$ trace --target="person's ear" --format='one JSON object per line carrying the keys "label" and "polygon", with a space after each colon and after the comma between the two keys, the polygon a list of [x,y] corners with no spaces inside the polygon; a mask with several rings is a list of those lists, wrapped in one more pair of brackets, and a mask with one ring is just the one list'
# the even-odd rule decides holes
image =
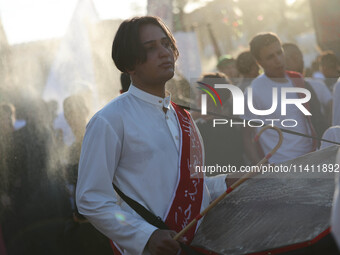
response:
{"label": "person's ear", "polygon": [[126,72],[126,74],[127,72],[130,76],[135,74],[135,69],[131,70],[127,69]]}

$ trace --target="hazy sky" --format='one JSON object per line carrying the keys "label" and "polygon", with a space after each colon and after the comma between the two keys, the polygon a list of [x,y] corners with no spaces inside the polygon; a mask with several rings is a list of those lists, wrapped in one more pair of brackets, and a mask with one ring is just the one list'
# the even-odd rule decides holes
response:
{"label": "hazy sky", "polygon": [[[6,33],[9,44],[13,44],[30,41],[39,40],[63,36],[69,23],[73,12],[78,0],[0,0],[0,18]],[[101,19],[114,19],[118,18],[125,19],[137,15],[146,15],[146,10],[147,0],[92,0]],[[196,8],[200,7],[212,0],[200,0],[186,6],[185,11],[189,12]],[[285,0],[289,4],[293,3],[297,0]]]}
{"label": "hazy sky", "polygon": [[[61,37],[65,32],[68,25],[77,2],[77,0],[0,0],[0,17],[8,40],[10,44],[14,44],[29,41],[40,40],[57,37]],[[146,4],[147,0],[92,0],[101,19],[111,19],[120,18],[125,19],[135,15],[142,15],[146,13]]]}

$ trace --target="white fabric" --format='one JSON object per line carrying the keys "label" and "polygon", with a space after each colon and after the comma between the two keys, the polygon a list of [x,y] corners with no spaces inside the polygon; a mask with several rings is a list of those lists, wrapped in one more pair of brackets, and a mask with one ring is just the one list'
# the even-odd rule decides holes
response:
{"label": "white fabric", "polygon": [[[160,98],[147,93],[131,85],[128,91],[112,101],[94,116],[88,124],[82,147],[82,151],[80,160],[76,196],[79,212],[85,215],[94,226],[119,245],[125,254],[149,254],[144,248],[150,236],[156,228],[146,222],[125,203],[119,200],[112,187],[112,181],[127,195],[141,204],[158,216],[164,218],[174,193],[178,181],[179,165],[179,128],[174,110],[170,103],[170,97]],[[219,176],[213,179],[205,178],[206,185],[204,189],[202,207],[205,208],[209,203],[211,198],[214,199],[226,189],[225,176]],[[168,109],[165,115],[163,107]],[[213,191],[210,195],[208,189]]]}
{"label": "white fabric", "polygon": [[[340,249],[340,174],[337,174],[335,178],[336,186],[334,196],[332,211],[331,224],[331,230],[335,240],[337,244],[339,249]],[[338,163],[340,163],[339,161],[338,159]]]}
{"label": "white fabric", "polygon": [[326,113],[325,111],[327,106],[332,99],[332,95],[328,88],[323,81],[315,79],[310,78],[306,78],[306,81],[311,85],[317,96],[320,103],[321,103],[322,107],[321,111],[323,112],[321,113]]}
{"label": "white fabric", "polygon": [[339,81],[334,85],[333,96],[333,111],[332,124],[333,126],[338,125],[340,125],[340,81]]}
{"label": "white fabric", "polygon": [[[335,177],[335,189],[333,203],[331,221],[331,231],[337,244],[339,249],[340,249],[340,190],[339,192],[340,186],[340,176],[338,173]],[[340,126],[332,126],[325,131],[322,138],[325,139],[337,142],[340,142]],[[321,142],[320,150],[321,149],[323,149],[333,145],[333,144],[325,142]],[[340,154],[338,151],[337,159],[337,163],[340,163]]]}
{"label": "white fabric", "polygon": [[[264,120],[266,119],[276,119],[281,120],[273,122],[277,127],[287,129],[305,134],[311,134],[307,119],[299,109],[294,105],[287,105],[287,116],[281,116],[281,88],[288,87],[293,87],[293,85],[287,76],[288,82],[284,83],[276,82],[270,79],[264,74],[263,74],[254,79],[251,85],[253,93],[253,105],[255,109],[262,110],[270,109],[272,105],[272,88],[278,88],[278,104],[276,110],[271,115],[263,116],[255,115],[249,111],[248,107],[245,107],[245,112],[244,119],[260,119],[266,122],[264,124],[270,124],[272,123]],[[312,139],[285,133],[283,133],[283,142],[281,146],[278,150],[269,160],[270,163],[277,163],[292,159],[310,152],[312,151]],[[265,131],[260,137],[259,141],[265,155],[271,151],[276,145],[278,141],[278,135],[276,131],[270,129]],[[285,127],[281,125],[281,121],[285,119],[293,119],[297,121],[298,125],[295,127]],[[287,98],[293,99],[299,96],[295,93],[288,93]],[[245,102],[247,101],[248,93],[247,90]],[[288,123],[291,125],[294,123],[290,122]],[[261,128],[257,128],[258,132]]]}
{"label": "white fabric", "polygon": [[[323,133],[322,139],[324,139],[336,142],[340,142],[340,126],[333,126],[329,128]],[[320,149],[323,149],[334,145],[334,144],[322,141],[320,147]]]}

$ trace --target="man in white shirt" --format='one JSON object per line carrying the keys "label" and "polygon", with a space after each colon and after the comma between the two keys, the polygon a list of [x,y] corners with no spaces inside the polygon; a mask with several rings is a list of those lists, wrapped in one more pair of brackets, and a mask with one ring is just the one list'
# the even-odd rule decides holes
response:
{"label": "man in white shirt", "polygon": [[[323,139],[335,142],[340,142],[340,126],[338,125],[336,126],[332,126],[325,131],[322,137],[322,139]],[[328,142],[322,141],[320,147],[320,149],[323,149],[332,146],[334,146],[334,144]]]}
{"label": "man in white shirt", "polygon": [[[201,210],[226,189],[226,176],[217,176],[213,178],[201,178],[191,169],[203,163],[202,145],[199,134],[189,114],[171,102],[171,98],[165,90],[165,83],[174,76],[174,64],[179,54],[172,34],[159,18],[147,16],[124,21],[119,28],[113,42],[112,57],[118,69],[129,74],[132,83],[128,91],[112,101],[101,110],[97,112],[88,124],[82,147],[78,177],[76,198],[79,211],[98,229],[113,241],[114,250],[122,254],[176,254],[180,248],[179,243],[173,240],[174,235],[192,220]],[[113,182],[124,194],[136,201],[165,222],[173,230],[161,230],[147,222],[115,194],[112,184]],[[198,225],[180,240],[189,243]]]}
{"label": "man in white shirt", "polygon": [[[285,54],[286,70],[298,72],[303,74],[304,70],[304,63],[303,56],[302,52],[296,44],[290,43],[285,43],[282,45]],[[321,104],[322,108],[321,107],[322,114],[330,114],[331,110],[332,95],[324,82],[320,79],[315,78],[311,77],[305,77],[305,81],[307,81],[312,87],[318,99]]]}
{"label": "man in white shirt", "polygon": [[320,66],[320,70],[323,74],[325,78],[324,81],[331,93],[333,90],[334,86],[337,81],[339,77],[339,61],[335,53],[331,51],[326,51],[321,54],[319,58]]}
{"label": "man in white shirt", "polygon": [[[276,110],[269,114],[264,116],[254,114],[246,107],[244,119],[262,119],[260,120],[272,119],[276,120],[274,124],[280,128],[287,128],[282,125],[282,120],[287,119],[294,119],[298,124],[294,127],[288,129],[298,132],[309,135],[313,134],[313,128],[311,124],[311,120],[307,118],[297,106],[292,104],[288,104],[286,115],[282,115],[281,108],[281,89],[296,87],[296,80],[301,81],[301,75],[294,72],[286,72],[284,53],[279,39],[275,34],[269,33],[264,33],[254,37],[250,43],[250,51],[259,64],[264,70],[263,74],[254,79],[251,85],[252,91],[252,95],[247,94],[247,97],[252,97],[252,102],[255,109],[260,110],[266,110],[271,109],[273,101],[273,96],[272,92],[273,88],[277,88],[278,98],[277,106]],[[278,151],[269,159],[269,163],[277,163],[292,159],[310,152],[314,150],[312,139],[284,133],[283,135],[284,139],[282,144]],[[255,144],[251,142],[254,136],[255,128],[249,127],[244,128],[244,140],[247,156],[254,163],[259,161],[262,157],[260,150]],[[259,142],[262,150],[265,156],[274,148],[278,140],[278,134],[273,130],[268,130],[261,135]],[[299,99],[297,93],[288,93],[288,98],[293,99]],[[266,122],[266,124],[271,124],[271,122]]]}
{"label": "man in white shirt", "polygon": [[[311,98],[309,102],[310,110],[312,114],[311,119],[316,132],[318,137],[322,137],[322,136],[325,131],[331,124],[331,113],[332,105],[331,107],[332,98],[331,94],[326,86],[322,81],[310,78],[304,78],[305,88],[311,92]],[[303,56],[302,52],[296,44],[292,43],[285,43],[281,45],[284,50],[286,70],[296,72],[303,74],[304,67],[304,63]]]}
{"label": "man in white shirt", "polygon": [[340,125],[340,78],[337,83],[334,85],[333,96],[333,101],[332,118],[332,124],[333,126],[338,125]]}
{"label": "man in white shirt", "polygon": [[[340,175],[338,172],[335,177],[335,181],[336,185],[334,195],[332,211],[331,224],[331,230],[338,247],[338,248],[340,252]],[[340,155],[338,152],[337,161],[338,163],[340,160]]]}

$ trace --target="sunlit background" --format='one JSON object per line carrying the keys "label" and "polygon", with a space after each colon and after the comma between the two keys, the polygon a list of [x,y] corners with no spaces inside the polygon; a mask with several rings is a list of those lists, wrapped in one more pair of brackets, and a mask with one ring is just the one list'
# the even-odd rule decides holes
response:
{"label": "sunlit background", "polygon": [[[177,73],[188,79],[199,76],[202,71],[210,71],[214,70],[217,58],[222,55],[227,54],[236,57],[239,52],[247,48],[250,38],[258,32],[272,31],[277,33],[283,42],[293,42],[298,43],[304,53],[306,65],[309,66],[318,53],[319,48],[317,44],[309,0],[165,0],[161,1],[143,0],[127,0],[123,1],[109,0],[0,0],[0,24],[2,52],[3,63],[7,66],[3,70],[9,69],[10,73],[6,72],[1,77],[7,81],[2,83],[2,97],[9,96],[14,93],[16,97],[25,89],[29,89],[30,93],[45,94],[45,100],[54,99],[60,102],[66,95],[74,91],[70,88],[77,85],[67,85],[67,92],[59,87],[71,81],[61,77],[60,69],[65,63],[65,55],[69,59],[75,58],[82,59],[79,63],[87,62],[88,68],[78,67],[76,63],[66,63],[68,75],[63,72],[63,76],[77,76],[76,83],[89,84],[96,90],[98,105],[102,104],[117,94],[119,86],[115,86],[118,73],[111,64],[110,57],[110,45],[116,29],[121,20],[138,15],[153,14],[162,17],[175,34],[180,46],[182,56],[178,64]],[[76,52],[72,52],[70,43],[76,44],[77,39],[81,48]],[[54,88],[53,95],[46,96],[46,87],[58,87],[58,92]],[[81,69],[86,70],[91,74],[80,73]],[[10,86],[13,92],[9,92],[6,86]],[[56,82],[56,78],[63,81]],[[15,89],[20,89],[19,94]],[[188,41],[192,42],[189,46]]]}
{"label": "sunlit background", "polygon": [[[30,41],[44,40],[45,39],[62,37],[65,33],[77,3],[77,0],[0,0],[0,13],[3,27],[6,33],[9,44],[17,44]],[[131,0],[119,1],[119,7],[118,5],[118,1],[98,0],[94,0],[93,3],[99,18],[102,19],[125,19],[135,15],[141,15],[146,14],[146,0],[142,1],[135,1]]]}
{"label": "sunlit background", "polygon": [[[0,81],[0,101],[8,101],[14,104],[19,118],[23,117],[22,110],[29,99],[42,98],[46,101],[57,102],[57,114],[62,114],[62,102],[67,96],[78,93],[86,94],[91,114],[120,93],[119,71],[114,66],[110,57],[112,40],[121,21],[134,16],[150,14],[160,16],[174,33],[180,52],[180,57],[178,61],[174,81],[176,88],[176,80],[187,81],[198,77],[204,72],[216,71],[216,64],[219,57],[227,54],[235,58],[242,51],[248,48],[249,41],[256,33],[269,31],[277,33],[282,42],[295,42],[301,49],[304,55],[305,67],[309,67],[322,49],[332,49],[339,55],[339,34],[337,30],[339,24],[337,2],[333,0],[327,2],[316,0],[129,0],[122,1],[113,0],[0,0],[0,50],[1,56]],[[185,98],[185,91],[175,91],[174,97],[180,100]]]}
{"label": "sunlit background", "polygon": [[[32,93],[36,95],[44,95],[45,100],[54,99],[61,103],[65,96],[77,90],[79,86],[89,86],[95,90],[97,105],[102,105],[118,94],[119,86],[117,79],[119,74],[110,61],[110,45],[117,27],[122,20],[133,16],[151,14],[162,17],[175,34],[181,51],[182,56],[178,62],[177,73],[188,79],[199,76],[202,71],[214,71],[218,57],[225,54],[236,57],[239,52],[247,48],[249,40],[257,33],[267,31],[276,32],[283,42],[294,42],[300,46],[304,54],[306,66],[310,65],[319,52],[312,16],[310,0],[164,0],[160,1],[150,0],[82,0],[0,0],[0,37],[2,60],[3,65],[1,79],[1,98],[10,97],[15,101],[23,94]],[[75,53],[72,49],[76,45],[80,46]],[[87,67],[76,66],[81,63],[86,63]]]}

